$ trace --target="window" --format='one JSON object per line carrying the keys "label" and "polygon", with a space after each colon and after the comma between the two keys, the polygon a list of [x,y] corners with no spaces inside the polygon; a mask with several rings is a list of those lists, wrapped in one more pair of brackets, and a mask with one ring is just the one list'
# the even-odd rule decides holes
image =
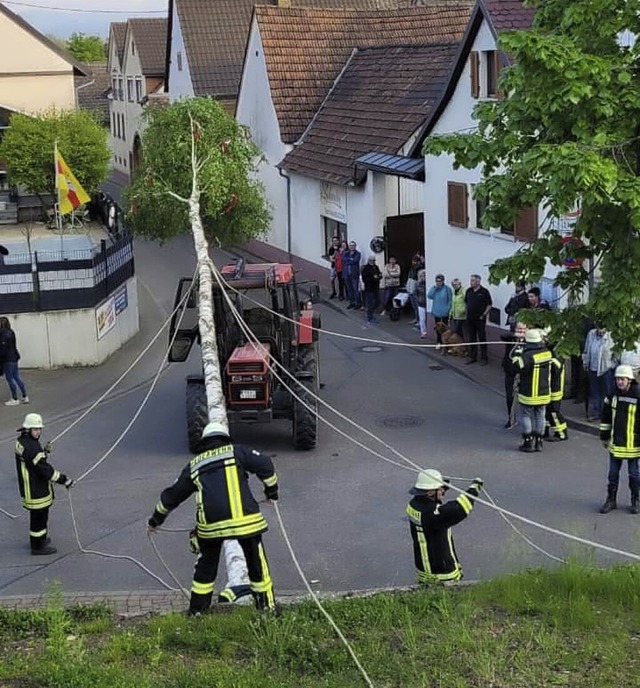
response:
{"label": "window", "polygon": [[115,134],[117,138],[121,138],[120,116],[120,115],[121,114],[117,113],[116,114],[116,129]]}
{"label": "window", "polygon": [[116,78],[112,78],[112,96],[114,100],[118,100],[118,79]]}
{"label": "window", "polygon": [[331,246],[333,237],[338,236],[342,242],[347,240],[347,225],[343,223],[327,217],[322,216],[323,224],[323,235],[324,239],[323,250],[323,256],[326,257],[328,249]]}
{"label": "window", "polygon": [[122,78],[118,78],[118,99],[122,101],[124,100],[123,80]]}
{"label": "window", "polygon": [[131,43],[131,51],[132,55],[135,55],[135,45],[133,41]]}
{"label": "window", "polygon": [[114,137],[116,136],[116,117],[115,113],[111,113],[111,132]]}
{"label": "window", "polygon": [[538,237],[538,207],[530,207],[522,210],[515,223],[509,227],[501,227],[500,232],[504,234],[512,235],[515,240],[524,242],[533,241]]}
{"label": "window", "polygon": [[468,227],[468,196],[467,185],[463,183],[453,182],[448,182],[447,187],[448,221],[449,225],[464,228]]}
{"label": "window", "polygon": [[470,54],[470,71],[471,93],[472,98],[477,99],[480,95],[480,66],[479,53],[473,50]]}
{"label": "window", "polygon": [[133,102],[134,100],[134,82],[132,77],[128,77],[127,80],[127,97],[129,102]]}
{"label": "window", "polygon": [[474,217],[475,223],[473,226],[480,229],[488,229],[490,228],[485,226],[482,219],[485,212],[487,208],[487,203],[485,199],[480,197],[476,195],[476,189],[477,185],[472,185],[471,189],[472,191],[472,197],[474,201],[475,219]]}
{"label": "window", "polygon": [[182,71],[183,69],[183,65],[182,52],[178,50],[177,57],[177,67],[178,71]]}
{"label": "window", "polygon": [[483,54],[485,55],[486,95],[489,97],[496,95],[497,87],[496,53],[496,51],[487,51]]}
{"label": "window", "polygon": [[125,123],[125,119],[123,114],[122,117],[122,140],[125,141],[126,141]]}
{"label": "window", "polygon": [[141,102],[143,97],[142,79],[140,78],[136,78],[135,82],[136,96],[136,102]]}

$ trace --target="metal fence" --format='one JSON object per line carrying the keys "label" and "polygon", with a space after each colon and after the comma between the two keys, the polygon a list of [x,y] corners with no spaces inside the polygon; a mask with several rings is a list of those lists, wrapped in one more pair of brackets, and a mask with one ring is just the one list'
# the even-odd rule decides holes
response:
{"label": "metal fence", "polygon": [[135,274],[132,236],[126,235],[110,243],[103,239],[96,248],[71,251],[35,251],[31,254],[14,254],[0,268],[0,309],[6,313],[18,313],[88,308],[96,306],[119,286]]}

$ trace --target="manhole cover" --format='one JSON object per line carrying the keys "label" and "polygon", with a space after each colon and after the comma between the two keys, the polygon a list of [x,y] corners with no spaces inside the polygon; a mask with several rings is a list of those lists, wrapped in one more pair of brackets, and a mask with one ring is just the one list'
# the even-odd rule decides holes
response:
{"label": "manhole cover", "polygon": [[364,346],[359,349],[361,352],[368,353],[375,353],[380,352],[384,350],[384,347],[380,346],[368,345],[369,346]]}
{"label": "manhole cover", "polygon": [[391,428],[402,428],[417,427],[423,424],[424,420],[422,417],[418,416],[402,415],[404,416],[390,416],[382,418],[379,422],[383,426]]}

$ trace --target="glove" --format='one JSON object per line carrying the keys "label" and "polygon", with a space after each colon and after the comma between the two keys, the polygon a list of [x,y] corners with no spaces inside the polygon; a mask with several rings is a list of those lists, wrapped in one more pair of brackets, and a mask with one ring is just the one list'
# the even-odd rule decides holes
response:
{"label": "glove", "polygon": [[51,442],[47,442],[44,446],[44,451],[47,455],[52,453],[53,449]]}
{"label": "glove", "polygon": [[265,486],[264,491],[265,497],[269,500],[274,501],[278,501],[278,488],[277,484],[272,486]]}
{"label": "glove", "polygon": [[476,477],[472,482],[468,490],[472,495],[478,496],[482,489],[484,484],[484,480],[482,478]]}
{"label": "glove", "polygon": [[58,477],[57,483],[64,486],[68,489],[72,487],[75,483],[75,481],[69,478],[64,474],[60,474],[59,479]]}
{"label": "glove", "polygon": [[609,448],[609,441],[608,439],[606,440],[602,440],[603,447],[607,449]]}
{"label": "glove", "polygon": [[197,529],[193,528],[189,533],[189,546],[192,553],[197,555],[200,554],[200,548],[198,539],[197,534]]}
{"label": "glove", "polygon": [[155,530],[160,524],[155,520],[153,516],[149,518],[148,523],[148,527]]}

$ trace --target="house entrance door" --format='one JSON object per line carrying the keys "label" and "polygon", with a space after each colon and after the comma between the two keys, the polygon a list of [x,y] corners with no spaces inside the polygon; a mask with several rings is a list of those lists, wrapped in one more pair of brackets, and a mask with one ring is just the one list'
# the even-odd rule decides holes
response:
{"label": "house entrance door", "polygon": [[395,257],[402,270],[402,283],[406,280],[412,257],[417,253],[424,255],[424,213],[386,217],[385,242],[385,262],[391,256]]}

